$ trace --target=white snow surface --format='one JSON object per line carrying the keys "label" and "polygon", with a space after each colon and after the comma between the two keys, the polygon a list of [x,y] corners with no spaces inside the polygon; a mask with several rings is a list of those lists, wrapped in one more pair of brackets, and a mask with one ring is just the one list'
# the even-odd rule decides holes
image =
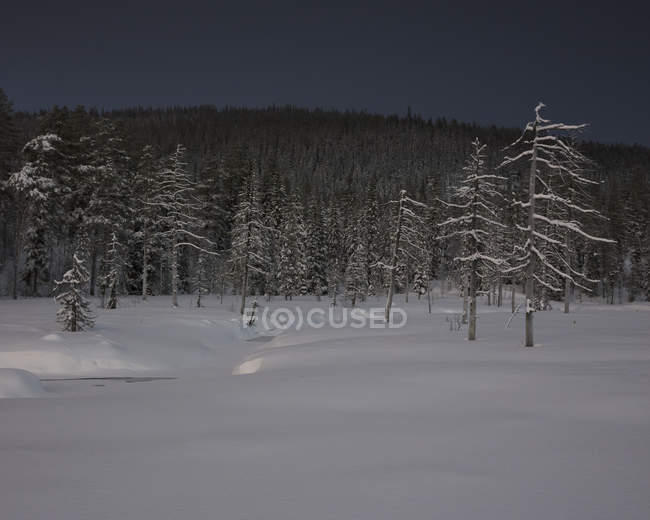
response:
{"label": "white snow surface", "polygon": [[18,369],[0,368],[0,398],[45,397],[45,392],[38,377],[27,371]]}
{"label": "white snow surface", "polygon": [[[179,309],[171,309],[168,298],[154,298],[143,304],[127,298],[116,311],[99,311],[96,329],[81,333],[58,333],[52,300],[0,301],[0,366],[28,370],[39,375],[49,399],[0,399],[0,517],[4,519],[262,519],[267,520],[382,519],[647,519],[650,515],[650,357],[648,305],[577,305],[569,316],[557,311],[536,313],[536,348],[521,347],[523,318],[519,314],[506,330],[507,309],[479,305],[478,338],[474,343],[465,340],[466,331],[450,332],[444,317],[461,311],[459,298],[435,299],[433,315],[427,314],[425,300],[404,304],[399,295],[395,304],[408,310],[408,324],[402,329],[307,328],[259,335],[241,332],[230,304],[203,297],[208,307],[196,309],[184,298]],[[301,299],[293,302],[276,301],[273,306],[311,308],[317,302]],[[80,377],[133,377],[134,379],[63,380]]]}

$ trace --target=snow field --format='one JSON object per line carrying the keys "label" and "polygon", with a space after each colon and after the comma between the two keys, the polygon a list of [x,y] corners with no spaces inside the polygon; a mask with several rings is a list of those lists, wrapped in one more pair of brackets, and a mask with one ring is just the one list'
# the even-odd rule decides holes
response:
{"label": "snow field", "polygon": [[[648,342],[649,305],[610,306],[591,304],[577,306],[569,316],[557,311],[536,314],[538,348],[522,348],[522,316],[517,316],[505,330],[506,309],[479,306],[478,341],[468,343],[465,330],[450,333],[445,317],[461,310],[458,298],[435,299],[433,316],[426,313],[426,303],[413,297],[408,305],[398,296],[395,305],[406,308],[410,319],[404,329],[323,329],[243,334],[228,302],[220,306],[210,297],[204,309],[189,308],[187,298],[174,311],[165,297],[99,314],[96,330],[74,336],[56,332],[54,305],[46,301],[0,301],[0,352],[67,352],[79,365],[41,366],[54,380],[73,368],[77,375],[169,375],[177,379],[127,383],[121,380],[45,381],[43,386],[50,399],[0,399],[0,438],[2,519],[102,519],[233,518],[290,520],[348,518],[383,520],[399,518],[508,520],[562,518],[594,520],[617,518],[646,519],[650,513],[647,490],[650,479],[650,346]],[[292,302],[276,301],[271,305],[310,308],[318,303],[299,298]],[[101,355],[128,368],[97,364]]]}

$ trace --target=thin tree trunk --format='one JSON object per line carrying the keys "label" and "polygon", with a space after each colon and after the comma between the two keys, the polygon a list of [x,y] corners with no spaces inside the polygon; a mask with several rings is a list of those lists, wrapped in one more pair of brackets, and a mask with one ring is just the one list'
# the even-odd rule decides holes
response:
{"label": "thin tree trunk", "polygon": [[[526,274],[526,307],[525,330],[525,347],[533,347],[534,343],[534,334],[533,330],[534,322],[533,318],[534,306],[533,307],[534,294],[535,254],[533,250],[535,239],[534,231],[535,219],[535,198],[537,167],[537,145],[534,143],[532,153],[529,180],[529,202],[528,229],[529,233],[528,240],[528,249],[529,261]],[[534,138],[536,141],[537,135],[537,123],[534,126]]]}
{"label": "thin tree trunk", "polygon": [[[565,242],[566,250],[565,256],[566,268],[565,286],[564,305],[564,313],[570,313],[571,282],[570,278],[571,274],[571,233],[568,229],[566,232],[566,244]],[[572,217],[572,213],[569,208],[568,219],[570,221]],[[571,187],[571,184],[568,186]]]}
{"label": "thin tree trunk", "polygon": [[503,284],[501,276],[499,276],[498,283],[498,287],[497,306],[501,308],[503,301]]}
{"label": "thin tree trunk", "polygon": [[427,291],[428,311],[430,315],[432,312],[431,290],[431,284],[430,280],[427,280]]}
{"label": "thin tree trunk", "polygon": [[172,254],[171,263],[171,274],[172,306],[177,308],[178,304],[178,300],[177,296],[178,290],[178,253],[176,245],[177,241],[175,234],[174,234],[173,238],[171,254]]}
{"label": "thin tree trunk", "polygon": [[463,276],[463,284],[462,288],[463,298],[463,308],[462,323],[465,324],[468,322],[468,309],[469,289],[470,283],[468,274]]}
{"label": "thin tree trunk", "polygon": [[401,225],[403,209],[403,195],[400,193],[400,200],[396,228],[395,238],[393,244],[391,259],[391,266],[389,280],[389,285],[386,305],[385,310],[385,322],[388,326],[390,319],[390,313],[392,305],[395,283],[395,275],[398,259],[399,247],[401,236]]}
{"label": "thin tree trunk", "polygon": [[148,286],[148,251],[147,246],[146,239],[145,237],[143,247],[143,261],[142,284],[142,300],[145,301],[147,300]]}
{"label": "thin tree trunk", "polygon": [[18,252],[15,251],[13,261],[13,275],[12,294],[12,298],[17,301],[18,274],[18,265],[19,259]]}
{"label": "thin tree trunk", "polygon": [[248,285],[248,255],[246,255],[244,269],[242,277],[241,299],[240,310],[240,315],[244,315]]}
{"label": "thin tree trunk", "polygon": [[91,265],[89,290],[89,294],[94,297],[95,291],[97,272],[97,248],[93,244],[91,255]]}
{"label": "thin tree trunk", "polygon": [[514,282],[514,280],[511,285],[511,312],[514,313],[516,308],[516,286]]}
{"label": "thin tree trunk", "polygon": [[410,271],[409,266],[410,268],[410,264],[408,261],[406,264],[406,280],[405,287],[406,285],[405,303],[408,303],[409,294],[410,286],[409,284],[410,280]]}
{"label": "thin tree trunk", "polygon": [[473,259],[470,274],[469,293],[469,311],[470,315],[469,317],[468,340],[476,340],[476,284],[477,286],[476,273],[477,268],[476,261]]}
{"label": "thin tree trunk", "polygon": [[620,306],[623,302],[623,292],[622,281],[622,277],[619,273],[618,278],[618,302]]}

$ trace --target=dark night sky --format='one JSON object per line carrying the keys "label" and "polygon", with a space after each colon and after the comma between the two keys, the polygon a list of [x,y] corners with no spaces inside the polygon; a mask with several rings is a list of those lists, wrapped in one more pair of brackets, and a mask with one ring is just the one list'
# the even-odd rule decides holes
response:
{"label": "dark night sky", "polygon": [[278,0],[271,2],[207,2],[201,6],[191,1],[159,2],[100,2],[36,2],[12,0],[0,11],[0,84],[18,109],[34,110],[55,105],[113,107],[211,104],[244,106],[293,105],[404,114],[408,107],[426,118],[438,116],[508,126],[520,126],[531,117],[533,105],[540,99],[548,105],[547,116],[570,122],[591,122],[587,138],[611,142],[650,144],[650,39],[648,2],[594,2],[544,2],[544,9],[532,2],[453,2],[449,4],[374,1],[352,8],[353,2],[297,6]]}

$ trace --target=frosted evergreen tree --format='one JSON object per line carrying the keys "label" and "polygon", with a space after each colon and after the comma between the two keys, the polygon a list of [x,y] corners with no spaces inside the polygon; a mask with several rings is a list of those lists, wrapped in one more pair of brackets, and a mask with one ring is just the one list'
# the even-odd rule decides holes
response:
{"label": "frosted evergreen tree", "polygon": [[9,193],[13,198],[15,207],[13,277],[12,297],[17,298],[18,270],[21,254],[26,250],[26,259],[23,279],[30,285],[33,294],[37,294],[38,282],[45,273],[48,261],[48,239],[51,202],[55,195],[57,187],[54,178],[54,169],[60,155],[57,149],[62,143],[62,139],[57,134],[44,134],[28,142],[23,149],[26,161],[20,170],[10,175],[6,183]]}
{"label": "frosted evergreen tree", "polygon": [[[82,147],[84,151],[79,159],[81,165],[78,170],[84,175],[88,189],[88,204],[83,215],[83,225],[90,238],[92,246],[90,272],[90,295],[94,294],[97,268],[106,265],[104,257],[108,249],[113,231],[119,229],[125,233],[131,220],[129,199],[124,194],[130,192],[129,185],[132,174],[130,166],[130,158],[125,149],[125,144],[114,122],[107,119],[100,119],[93,125],[94,134],[82,138]],[[107,273],[100,270],[100,275],[105,277]]]}
{"label": "frosted evergreen tree", "polygon": [[389,275],[387,300],[385,310],[385,319],[387,325],[390,319],[390,315],[399,269],[404,267],[409,261],[419,262],[422,258],[425,248],[425,239],[422,230],[426,224],[421,213],[428,207],[424,204],[408,197],[406,190],[401,190],[398,199],[390,201],[396,208],[392,228],[390,257],[387,262],[380,261],[377,265],[387,270]]}
{"label": "frosted evergreen tree", "polygon": [[344,248],[344,240],[342,228],[342,218],[340,209],[333,197],[324,215],[325,227],[325,239],[328,269],[327,275],[328,283],[328,292],[331,292],[334,286],[338,289],[338,285],[342,277],[342,273],[345,268],[345,263],[340,260],[346,257],[346,252]]}
{"label": "frosted evergreen tree", "polygon": [[327,254],[326,239],[322,214],[320,205],[313,199],[307,211],[306,226],[305,260],[306,264],[306,283],[308,292],[316,296],[319,301],[321,297],[327,290]]}
{"label": "frosted evergreen tree", "polygon": [[485,165],[486,147],[477,139],[472,144],[473,148],[469,158],[463,169],[465,176],[459,187],[455,189],[452,198],[454,202],[441,202],[451,210],[458,213],[438,225],[444,230],[450,231],[441,238],[459,237],[463,246],[461,254],[454,260],[460,264],[464,279],[467,274],[469,305],[469,317],[468,340],[476,340],[476,296],[482,281],[489,281],[493,275],[505,266],[505,261],[498,252],[490,245],[494,243],[494,237],[506,227],[499,220],[499,206],[496,204],[504,198],[498,189],[498,183],[505,181],[504,177],[488,173]]}
{"label": "frosted evergreen tree", "polygon": [[267,240],[268,248],[267,252],[268,262],[268,268],[265,274],[265,291],[269,302],[271,297],[279,293],[279,263],[282,231],[285,213],[283,209],[288,202],[284,185],[280,180],[277,170],[274,168],[272,173],[271,182],[272,182],[263,211],[265,219],[265,225],[270,231],[267,235]]}
{"label": "frosted evergreen tree", "polygon": [[428,266],[424,262],[417,265],[414,272],[413,281],[413,290],[417,295],[419,299],[427,293],[428,287]]}
{"label": "frosted evergreen tree", "polygon": [[376,264],[382,257],[382,248],[380,228],[380,216],[379,207],[376,190],[376,184],[374,178],[370,183],[366,196],[366,202],[362,214],[361,225],[366,253],[367,261],[365,266],[367,291],[369,295],[374,295],[381,284],[381,269],[377,269]]}
{"label": "frosted evergreen tree", "polygon": [[256,164],[251,164],[249,176],[245,180],[239,195],[239,202],[234,217],[232,232],[232,244],[230,258],[233,275],[238,282],[241,293],[240,314],[244,315],[249,286],[249,279],[252,272],[265,276],[268,272],[269,260],[267,255],[268,245],[267,235],[273,231],[265,225],[265,216],[261,206],[258,175]]}
{"label": "frosted evergreen tree", "polygon": [[118,298],[121,288],[122,280],[124,269],[124,262],[121,244],[118,239],[117,233],[113,231],[106,259],[108,270],[105,283],[108,294],[108,300],[105,308],[112,309],[117,308]]}
{"label": "frosted evergreen tree", "polygon": [[55,298],[60,307],[57,313],[57,319],[63,326],[63,330],[73,332],[82,331],[93,327],[95,318],[90,309],[90,305],[88,301],[84,296],[84,289],[89,281],[89,276],[82,260],[75,254],[73,257],[73,263],[72,268],[65,273],[61,281],[55,281],[57,293]]}
{"label": "frosted evergreen tree", "polygon": [[345,272],[345,298],[350,302],[353,307],[356,305],[358,300],[365,300],[368,287],[367,267],[368,261],[366,248],[363,240],[358,239],[353,251],[348,260]]}
{"label": "frosted evergreen tree", "polygon": [[[560,292],[562,288],[549,282],[543,275],[545,271],[588,290],[580,281],[589,281],[583,272],[576,271],[559,251],[566,246],[565,242],[555,237],[552,233],[567,232],[594,242],[612,243],[613,241],[588,234],[578,218],[593,214],[594,210],[580,206],[569,197],[561,197],[545,180],[551,173],[580,183],[585,157],[561,135],[582,129],[585,125],[569,125],[562,123],[553,123],[540,115],[545,105],[540,102],[535,109],[535,120],[527,123],[523,133],[509,148],[523,147],[523,151],[513,156],[506,156],[501,167],[506,167],[522,161],[530,162],[527,198],[513,202],[528,214],[527,226],[517,226],[521,233],[521,241],[515,248],[517,254],[512,260],[513,264],[506,272],[525,272],[526,285],[525,346],[530,347],[534,346],[533,325],[533,315],[535,308],[535,283],[539,284],[551,291]],[[563,207],[566,211],[566,217],[559,218],[547,212],[551,204]]]}
{"label": "frosted evergreen tree", "polygon": [[167,242],[170,267],[171,281],[172,305],[177,308],[178,302],[179,280],[179,249],[185,246],[193,248],[206,254],[215,255],[214,243],[201,234],[202,221],[198,215],[201,205],[196,196],[196,186],[187,171],[187,165],[184,160],[185,148],[179,144],[171,155],[165,168],[159,175],[157,189],[151,205],[158,208],[158,218],[155,224],[162,229],[157,234]]}
{"label": "frosted evergreen tree", "polygon": [[303,219],[303,208],[295,199],[291,199],[284,210],[283,222],[279,239],[278,273],[279,291],[286,299],[290,299],[294,296],[306,293],[306,286],[305,281],[307,272],[306,257],[306,232]]}
{"label": "frosted evergreen tree", "polygon": [[141,281],[142,285],[141,292],[142,299],[146,300],[151,290],[149,281],[153,268],[151,264],[152,254],[157,253],[155,236],[160,231],[158,224],[158,213],[162,208],[154,203],[159,183],[159,169],[154,158],[152,146],[146,145],[142,150],[134,181],[134,191],[137,197],[134,206],[135,213],[134,217],[139,226],[139,230],[135,233],[135,237],[141,244],[141,254],[142,262]]}

